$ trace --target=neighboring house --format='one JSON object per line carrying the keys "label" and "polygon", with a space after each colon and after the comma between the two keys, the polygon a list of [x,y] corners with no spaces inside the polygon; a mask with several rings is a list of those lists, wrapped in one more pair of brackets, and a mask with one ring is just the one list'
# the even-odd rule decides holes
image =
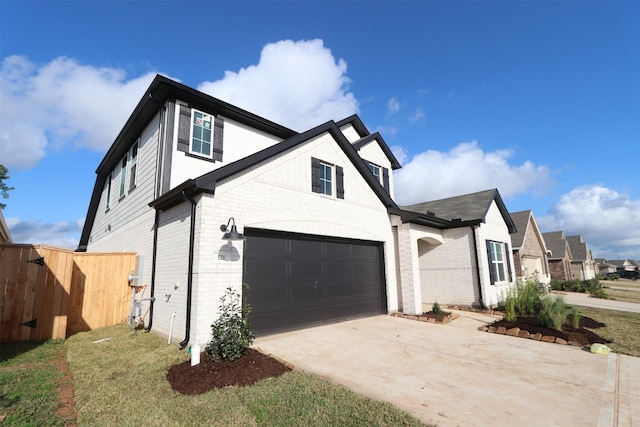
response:
{"label": "neighboring house", "polygon": [[615,273],[617,270],[616,265],[609,263],[606,259],[602,258],[596,258],[595,261],[595,265],[596,263],[598,273],[603,276],[610,273]]}
{"label": "neighboring house", "polygon": [[563,231],[551,232],[543,233],[543,237],[547,247],[551,252],[548,259],[550,275],[552,280],[568,281],[572,279],[571,268],[571,264],[572,256],[570,248]]}
{"label": "neighboring house", "polygon": [[0,243],[13,243],[12,238],[7,225],[4,219],[4,217],[2,213],[2,210],[0,210]]}
{"label": "neighboring house", "polygon": [[512,233],[511,236],[513,255],[516,278],[520,278],[524,281],[530,278],[537,278],[539,282],[548,285],[551,279],[548,261],[548,251],[541,231],[538,226],[534,216],[531,210],[509,213],[516,227],[516,232]]}
{"label": "neighboring house", "polygon": [[609,264],[615,265],[616,271],[622,270],[627,271],[632,271],[636,270],[636,267],[638,267],[637,263],[632,260],[624,259],[622,260],[608,260]]}
{"label": "neighboring house", "polygon": [[465,305],[496,306],[514,280],[512,267],[513,261],[510,234],[517,230],[496,188],[475,193],[400,207],[405,211],[421,214],[425,217],[450,219],[453,225],[441,231],[439,235],[416,222],[412,222],[410,213],[400,213],[403,223],[398,225],[400,248],[400,281],[402,290],[409,289],[420,293],[420,301],[425,304],[434,302]]}
{"label": "neighboring house", "polygon": [[[408,314],[422,313],[422,304],[442,295],[440,302],[495,305],[511,279],[510,232],[515,230],[497,190],[459,197],[468,206],[459,212],[443,210],[443,216],[401,209],[393,200],[394,189],[391,171],[401,166],[379,133],[370,133],[356,114],[337,122],[329,121],[301,134],[162,76],[156,76],[96,170],[97,176],[78,250],[91,252],[134,251],[141,257],[134,284],[143,286],[135,296],[142,301],[146,329],[173,337],[182,348],[190,343],[207,343],[222,295],[228,287],[240,293],[245,282],[250,289],[243,296],[251,307],[249,321],[258,335],[358,317],[376,315],[402,310]],[[431,284],[449,293],[431,294]]]}
{"label": "neighboring house", "polygon": [[570,247],[572,256],[571,265],[572,279],[583,280],[589,280],[596,277],[596,273],[595,262],[589,249],[587,244],[582,239],[583,238],[579,235],[574,236],[565,236]]}

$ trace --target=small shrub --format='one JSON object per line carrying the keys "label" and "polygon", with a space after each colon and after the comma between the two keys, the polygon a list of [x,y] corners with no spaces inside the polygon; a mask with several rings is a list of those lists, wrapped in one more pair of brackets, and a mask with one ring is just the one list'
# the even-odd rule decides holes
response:
{"label": "small shrub", "polygon": [[556,281],[555,279],[550,281],[550,289],[556,291],[563,291],[565,290],[563,281],[557,280]]}
{"label": "small shrub", "polygon": [[609,295],[602,289],[599,289],[599,290],[592,292],[591,295],[592,297],[602,299],[610,299]]}
{"label": "small shrub", "polygon": [[548,315],[549,309],[553,302],[553,298],[551,296],[547,296],[542,299],[539,311],[537,315],[537,319],[539,324],[544,327],[551,327],[551,323],[550,318]]}
{"label": "small shrub", "polygon": [[576,308],[567,307],[562,297],[557,297],[553,298],[548,296],[541,300],[540,310],[537,317],[540,325],[544,327],[550,327],[561,332],[563,324],[565,325],[570,316],[575,328],[579,328],[580,314]]}
{"label": "small shrub", "polygon": [[[208,356],[215,360],[220,359],[234,361],[240,358],[244,352],[253,342],[254,336],[247,319],[250,312],[250,307],[242,304],[240,294],[234,291],[230,286],[220,300],[220,307],[219,305],[220,316],[212,325],[212,337],[205,350]],[[245,285],[245,290],[248,289]]]}
{"label": "small shrub", "polygon": [[585,286],[583,282],[579,280],[575,279],[571,280],[569,280],[564,282],[564,290],[575,292],[584,293],[585,291]]}
{"label": "small shrub", "polygon": [[532,278],[524,282],[519,278],[514,287],[509,288],[503,296],[498,308],[505,312],[505,320],[510,321],[515,321],[518,316],[522,316],[528,314],[534,314],[539,310],[541,297],[545,292],[545,287],[539,283],[538,279]]}
{"label": "small shrub", "polygon": [[594,278],[595,279],[591,279],[583,281],[585,292],[589,293],[593,293],[597,291],[602,289],[602,285],[600,284],[599,280]]}
{"label": "small shrub", "polygon": [[571,307],[568,312],[568,316],[571,320],[571,325],[574,329],[578,329],[580,325],[580,321],[581,315],[579,311],[576,307]]}
{"label": "small shrub", "polygon": [[503,296],[498,308],[505,313],[505,320],[510,322],[515,321],[517,317],[516,312],[517,299],[516,296],[516,288],[509,288]]}
{"label": "small shrub", "polygon": [[441,307],[440,306],[437,301],[433,303],[432,309],[433,313],[437,314],[441,314],[443,311]]}
{"label": "small shrub", "polygon": [[529,279],[523,284],[519,281],[517,285],[517,297],[520,315],[536,313],[539,308],[541,297],[544,293],[544,286],[540,284],[537,279]]}

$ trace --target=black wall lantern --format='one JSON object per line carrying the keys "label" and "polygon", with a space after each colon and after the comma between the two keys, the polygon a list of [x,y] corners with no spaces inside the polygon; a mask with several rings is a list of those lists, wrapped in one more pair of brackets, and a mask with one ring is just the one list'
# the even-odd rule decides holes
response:
{"label": "black wall lantern", "polygon": [[[235,221],[233,217],[231,217],[226,225],[224,224],[220,225],[220,230],[225,233],[222,238],[224,240],[233,241],[244,240],[244,235],[238,232],[236,226]],[[231,223],[231,228],[229,231],[229,226]]]}

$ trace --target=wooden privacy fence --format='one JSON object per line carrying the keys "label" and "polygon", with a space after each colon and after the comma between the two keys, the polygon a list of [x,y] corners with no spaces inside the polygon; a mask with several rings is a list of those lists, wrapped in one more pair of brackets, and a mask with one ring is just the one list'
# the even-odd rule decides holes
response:
{"label": "wooden privacy fence", "polygon": [[79,332],[117,324],[125,323],[129,314],[131,289],[128,285],[128,277],[136,267],[136,253],[76,253],[69,250],[44,245],[2,244],[0,248],[0,343],[34,340],[39,341],[43,340],[65,338]]}

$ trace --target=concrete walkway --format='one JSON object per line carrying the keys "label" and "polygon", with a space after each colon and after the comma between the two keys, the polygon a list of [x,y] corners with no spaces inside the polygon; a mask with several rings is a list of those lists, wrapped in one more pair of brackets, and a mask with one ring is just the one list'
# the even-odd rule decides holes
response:
{"label": "concrete walkway", "polygon": [[570,305],[574,305],[613,310],[640,313],[640,304],[628,302],[609,300],[605,299],[593,298],[588,294],[582,293],[558,291],[552,291],[551,294],[562,296],[565,302]]}
{"label": "concrete walkway", "polygon": [[258,338],[253,345],[265,353],[272,354],[293,364],[299,369],[315,373],[371,398],[388,402],[413,414],[426,423],[444,426],[640,426],[640,358],[616,354],[596,355],[575,347],[481,332],[476,330],[479,323],[493,320],[474,313],[459,312],[461,317],[446,325],[432,324],[388,316],[379,316]]}

